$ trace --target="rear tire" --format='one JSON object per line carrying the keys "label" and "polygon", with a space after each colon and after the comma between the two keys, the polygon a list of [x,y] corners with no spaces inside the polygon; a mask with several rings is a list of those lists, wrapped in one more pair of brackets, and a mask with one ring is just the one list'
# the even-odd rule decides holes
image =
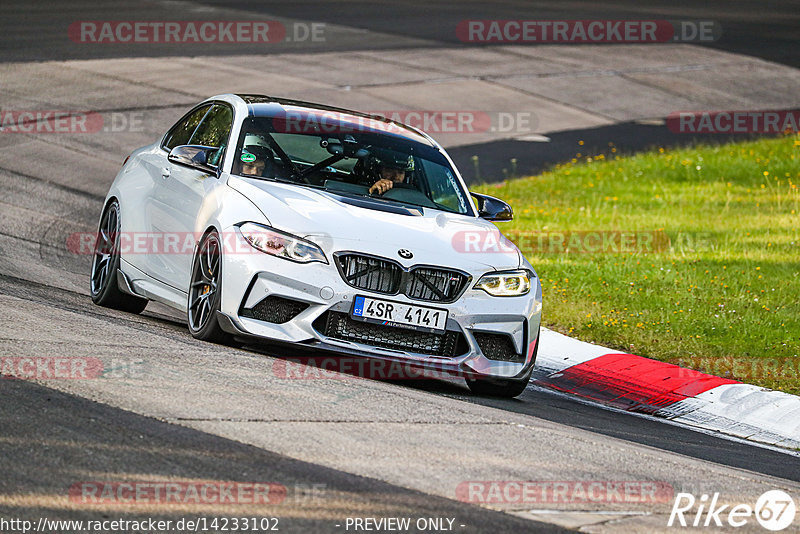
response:
{"label": "rear tire", "polygon": [[189,330],[193,337],[205,341],[224,344],[229,344],[232,340],[232,336],[222,330],[215,314],[220,310],[222,255],[221,244],[218,233],[214,230],[205,235],[198,246],[194,259],[188,294],[187,319]]}
{"label": "rear tire", "polygon": [[90,279],[90,293],[94,303],[101,306],[138,314],[144,310],[149,300],[124,293],[120,290],[117,281],[117,273],[120,263],[120,212],[119,203],[115,200],[108,205],[101,218],[94,250]]}

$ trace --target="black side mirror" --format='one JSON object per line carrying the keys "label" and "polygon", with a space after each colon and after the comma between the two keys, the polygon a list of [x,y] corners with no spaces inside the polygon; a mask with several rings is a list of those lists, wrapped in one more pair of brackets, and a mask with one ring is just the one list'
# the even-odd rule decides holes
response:
{"label": "black side mirror", "polygon": [[209,161],[220,149],[216,147],[203,146],[199,145],[180,145],[172,149],[168,156],[168,161],[200,170],[212,174],[218,175],[218,167],[210,164]]}
{"label": "black side mirror", "polygon": [[490,221],[509,221],[513,219],[513,211],[510,205],[503,201],[494,197],[473,192],[469,192],[476,200],[480,217]]}

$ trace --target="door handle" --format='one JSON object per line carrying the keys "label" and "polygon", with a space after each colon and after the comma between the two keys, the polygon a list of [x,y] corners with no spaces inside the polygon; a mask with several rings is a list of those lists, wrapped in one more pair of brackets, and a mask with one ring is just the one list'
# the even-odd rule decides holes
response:
{"label": "door handle", "polygon": [[166,167],[162,169],[162,174],[161,172],[162,178],[166,179],[170,177],[170,169]]}

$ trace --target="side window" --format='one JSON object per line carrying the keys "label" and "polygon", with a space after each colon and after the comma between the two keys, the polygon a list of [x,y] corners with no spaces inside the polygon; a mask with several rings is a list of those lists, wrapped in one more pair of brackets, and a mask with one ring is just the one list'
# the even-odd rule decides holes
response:
{"label": "side window", "polygon": [[191,137],[190,144],[214,147],[219,149],[210,157],[208,163],[212,165],[216,166],[221,158],[228,143],[228,140],[232,126],[232,111],[228,106],[216,104],[207,115]]}
{"label": "side window", "polygon": [[227,106],[217,104],[206,117],[191,137],[190,144],[217,147],[221,147],[227,144],[228,139],[232,125],[232,110]]}
{"label": "side window", "polygon": [[169,150],[177,146],[189,144],[190,139],[195,130],[202,119],[211,107],[210,105],[199,108],[177,123],[170,131],[165,138],[164,147]]}

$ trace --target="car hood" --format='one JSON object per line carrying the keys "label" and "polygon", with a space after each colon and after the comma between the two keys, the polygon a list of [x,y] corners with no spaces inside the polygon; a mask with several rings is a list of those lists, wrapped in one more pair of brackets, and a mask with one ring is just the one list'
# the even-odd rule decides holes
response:
{"label": "car hood", "polygon": [[[327,255],[339,251],[356,251],[393,259],[406,266],[421,264],[446,266],[475,273],[489,269],[501,270],[518,268],[521,264],[521,255],[516,247],[507,240],[498,245],[499,232],[491,222],[475,217],[450,213],[427,208],[420,209],[421,215],[401,214],[374,208],[396,208],[399,204],[385,202],[357,202],[363,205],[354,205],[349,198],[330,192],[283,183],[231,176],[227,184],[252,201],[262,212],[273,227],[311,240],[321,246]],[[410,251],[414,256],[409,259],[400,258],[398,251],[402,249]]]}

